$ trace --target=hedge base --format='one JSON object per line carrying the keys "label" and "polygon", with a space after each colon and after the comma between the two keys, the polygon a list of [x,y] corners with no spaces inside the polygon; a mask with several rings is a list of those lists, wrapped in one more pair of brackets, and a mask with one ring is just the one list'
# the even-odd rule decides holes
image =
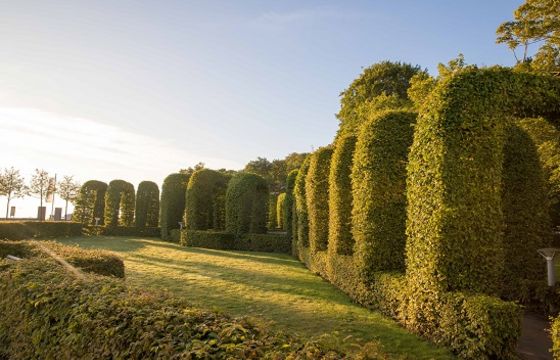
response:
{"label": "hedge base", "polygon": [[2,221],[0,224],[0,239],[13,240],[19,240],[37,238],[68,237],[82,235],[82,224],[70,222],[56,222],[22,221]]}
{"label": "hedge base", "polygon": [[183,230],[181,233],[181,245],[194,247],[198,247],[222,250],[252,251],[259,252],[263,252],[284,253],[289,254],[291,251],[291,242],[286,235],[282,233],[278,234],[246,234],[236,237],[231,233],[215,231],[191,230]]}
{"label": "hedge base", "polygon": [[147,237],[161,237],[161,232],[159,227],[146,227],[142,228],[138,227],[112,226],[89,226],[84,229],[84,234],[92,236],[124,236]]}

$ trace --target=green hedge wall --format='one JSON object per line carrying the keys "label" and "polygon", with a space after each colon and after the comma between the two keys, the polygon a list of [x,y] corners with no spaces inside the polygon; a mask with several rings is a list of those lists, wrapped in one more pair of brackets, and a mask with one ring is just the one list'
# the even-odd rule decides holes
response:
{"label": "green hedge wall", "polygon": [[510,299],[520,299],[525,292],[525,299],[529,300],[532,296],[527,293],[527,287],[532,283],[544,282],[546,275],[545,267],[541,256],[537,253],[537,249],[550,246],[551,236],[551,228],[547,198],[547,189],[536,147],[531,138],[522,128],[513,123],[506,125],[505,135],[503,175],[502,202],[504,221],[504,255],[507,264],[504,268],[502,279],[502,297]]}
{"label": "green hedge wall", "polygon": [[161,237],[165,240],[170,240],[170,232],[175,229],[179,229],[179,222],[182,222],[185,210],[185,200],[187,185],[191,175],[180,173],[174,173],[167,176],[164,180],[161,193],[160,216]]}
{"label": "green hedge wall", "polygon": [[439,83],[430,96],[426,105],[422,107],[409,157],[408,176],[407,273],[418,292],[436,289],[451,291],[469,291],[493,294],[499,294],[504,264],[503,237],[502,186],[503,149],[505,121],[510,115],[523,116],[546,115],[550,118],[554,118],[553,114],[560,114],[560,80],[498,68],[480,70],[466,70]]}
{"label": "green hedge wall", "polygon": [[160,227],[142,227],[142,228],[134,226],[90,226],[84,229],[84,234],[91,236],[122,236],[147,237],[160,237],[161,231]]}
{"label": "green hedge wall", "polygon": [[551,328],[551,334],[553,345],[552,349],[551,349],[553,356],[554,359],[559,359],[560,357],[560,316],[558,316],[553,320]]}
{"label": "green hedge wall", "polygon": [[63,222],[49,222],[27,221],[2,221],[0,224],[0,239],[15,240],[19,240],[37,238],[44,238],[61,237],[78,236],[82,236],[82,229],[83,225],[81,223]]}
{"label": "green hedge wall", "polygon": [[110,182],[105,195],[105,225],[110,226],[132,226],[133,224],[135,207],[135,195],[134,186],[130,183],[123,180],[114,180]]}
{"label": "green hedge wall", "polygon": [[266,233],[267,214],[269,194],[267,181],[262,177],[256,174],[248,173],[238,173],[231,178],[228,185],[226,196],[226,231],[233,233],[237,236],[248,233]]}
{"label": "green hedge wall", "polygon": [[225,229],[225,197],[227,185],[229,178],[220,172],[208,169],[201,169],[194,172],[191,177],[187,187],[185,205],[185,225],[188,230],[221,230]]}
{"label": "green hedge wall", "polygon": [[286,195],[285,202],[284,217],[283,221],[287,235],[290,239],[295,238],[293,233],[296,226],[295,225],[296,221],[294,205],[295,205],[294,194],[295,184],[298,173],[298,169],[291,171],[288,175],[286,181]]}
{"label": "green hedge wall", "polygon": [[311,156],[308,171],[305,182],[305,189],[309,221],[309,240],[311,251],[314,252],[327,250],[329,225],[328,183],[330,164],[333,151],[330,147],[323,147],[315,151]]}
{"label": "green hedge wall", "polygon": [[281,230],[285,230],[286,226],[284,222],[285,214],[284,215],[286,204],[286,193],[280,193],[277,198],[276,208],[277,228]]}
{"label": "green hedge wall", "polygon": [[329,230],[328,249],[330,253],[335,254],[351,255],[353,252],[354,240],[352,236],[351,229],[352,196],[351,181],[351,173],[356,140],[355,136],[351,135],[338,138],[335,145],[330,168],[329,181]]}
{"label": "green hedge wall", "polygon": [[309,169],[310,160],[310,156],[308,156],[301,165],[296,178],[294,191],[295,209],[295,216],[297,224],[294,228],[294,232],[293,241],[303,247],[309,247],[309,224],[306,194],[306,186],[305,188],[307,174]]}
{"label": "green hedge wall", "polygon": [[291,242],[285,234],[244,234],[237,237],[232,233],[221,231],[211,231],[183,230],[181,234],[181,244],[186,246],[206,248],[220,250],[229,250],[244,251],[265,252],[284,253],[289,254],[291,250]]}
{"label": "green hedge wall", "polygon": [[181,230],[181,238],[180,242],[183,246],[208,248],[222,250],[234,250],[234,245],[235,235],[232,233],[224,231],[202,230]]}
{"label": "green hedge wall", "polygon": [[139,184],[136,196],[135,221],[135,227],[158,227],[158,222],[160,201],[159,198],[159,189],[157,184],[151,181],[144,181]]}
{"label": "green hedge wall", "polygon": [[270,230],[274,230],[278,228],[277,216],[276,211],[277,213],[277,200],[278,196],[274,193],[270,193],[269,196],[268,208],[267,221],[267,228]]}
{"label": "green hedge wall", "polygon": [[408,152],[413,140],[413,128],[417,114],[404,111],[390,111],[373,116],[363,125],[357,141],[351,177],[353,205],[352,214],[352,232],[356,243],[354,256],[360,278],[367,284],[371,284],[377,271],[404,271],[404,252],[406,240],[406,168]]}
{"label": "green hedge wall", "polygon": [[103,225],[104,220],[105,195],[108,185],[103,182],[95,180],[89,180],[83,184],[80,190],[72,216],[72,220],[75,222],[79,222],[85,225],[95,224],[95,218],[99,218],[99,225]]}

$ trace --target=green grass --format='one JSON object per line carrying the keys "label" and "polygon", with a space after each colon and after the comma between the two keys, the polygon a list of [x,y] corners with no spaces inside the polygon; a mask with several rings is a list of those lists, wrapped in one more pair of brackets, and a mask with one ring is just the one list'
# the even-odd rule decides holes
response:
{"label": "green grass", "polygon": [[126,279],[131,284],[145,288],[163,289],[189,301],[193,306],[226,313],[235,316],[246,316],[258,324],[308,339],[318,339],[327,346],[338,350],[349,351],[370,342],[371,352],[379,351],[392,357],[416,359],[447,359],[452,357],[447,350],[436,346],[408,332],[391,319],[377,312],[370,311],[354,303],[341,291],[308,270],[298,261],[287,255],[212,250],[197,248],[187,248],[153,239],[114,237],[85,237],[58,240],[62,243],[79,245],[84,248],[98,248],[114,251],[125,259]]}

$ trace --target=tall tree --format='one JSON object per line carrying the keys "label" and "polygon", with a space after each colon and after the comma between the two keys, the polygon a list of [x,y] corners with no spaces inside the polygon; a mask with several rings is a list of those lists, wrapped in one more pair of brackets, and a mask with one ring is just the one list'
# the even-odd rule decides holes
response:
{"label": "tall tree", "polygon": [[19,170],[17,170],[13,167],[9,168],[5,168],[0,175],[0,194],[6,196],[7,200],[6,211],[6,220],[9,216],[10,201],[14,198],[19,198],[24,196],[27,194],[28,190],[24,182],[24,178],[20,174]]}
{"label": "tall tree", "polygon": [[[43,205],[43,201],[46,197],[52,182],[49,176],[48,172],[42,169],[36,169],[35,173],[32,177],[30,187],[30,191],[31,193],[39,196],[40,202],[40,208],[42,209]],[[40,215],[39,218],[41,220],[44,218]]]}
{"label": "tall tree", "polygon": [[59,183],[58,190],[60,196],[65,202],[65,220],[67,219],[68,211],[68,203],[71,202],[73,203],[77,199],[81,186],[78,182],[74,181],[73,176],[64,176],[62,181]]}
{"label": "tall tree", "polygon": [[[560,0],[527,0],[514,11],[514,20],[503,22],[497,29],[497,43],[506,44],[512,51],[519,67],[539,72],[553,73],[560,76]],[[532,57],[529,56],[529,48],[532,44],[540,46]],[[522,48],[522,55],[517,53],[518,48]]]}

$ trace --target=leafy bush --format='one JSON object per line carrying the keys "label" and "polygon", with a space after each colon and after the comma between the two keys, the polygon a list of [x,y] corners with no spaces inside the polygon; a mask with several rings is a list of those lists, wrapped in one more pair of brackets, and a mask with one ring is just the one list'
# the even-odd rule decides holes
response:
{"label": "leafy bush", "polygon": [[269,195],[267,182],[264,178],[258,175],[250,173],[238,173],[232,177],[228,185],[226,196],[226,231],[233,233],[237,236],[248,233],[266,233],[266,224],[268,205],[268,199]]}
{"label": "leafy bush", "polygon": [[170,240],[170,232],[175,229],[179,229],[179,222],[181,222],[183,218],[185,210],[185,200],[187,185],[191,175],[180,173],[175,173],[167,176],[163,182],[161,196],[160,216],[161,236],[163,240]]}
{"label": "leafy bush", "polygon": [[223,250],[233,250],[235,237],[232,233],[224,231],[194,230],[183,230],[181,233],[181,238],[180,243],[185,246],[209,248]]}
{"label": "leafy bush", "polygon": [[404,252],[406,240],[406,168],[408,151],[413,139],[413,126],[416,120],[416,114],[404,111],[390,111],[375,115],[364,124],[357,141],[352,172],[352,196],[353,200],[352,219],[352,231],[356,243],[354,257],[360,278],[366,283],[371,283],[376,272],[381,271],[404,271]]}
{"label": "leafy bush", "polygon": [[76,200],[76,205],[72,216],[72,220],[86,225],[95,225],[95,219],[99,218],[99,225],[103,225],[104,219],[105,197],[107,188],[107,184],[103,182],[95,180],[89,180],[83,184]]}
{"label": "leafy bush", "polygon": [[286,193],[280,193],[277,198],[276,209],[275,216],[276,214],[278,229],[285,230],[286,226],[284,222],[285,213],[284,215],[286,204],[285,205],[286,197]]}
{"label": "leafy bush", "polygon": [[234,245],[234,250],[247,251],[265,252],[284,253],[289,254],[291,251],[291,243],[288,237],[284,234],[246,234],[235,240]]}
{"label": "leafy bush", "polygon": [[323,147],[315,151],[310,157],[309,170],[306,177],[305,184],[305,191],[307,203],[307,210],[309,218],[309,240],[311,251],[314,252],[327,250],[329,225],[328,188],[329,169],[333,150],[328,147]]}
{"label": "leafy bush", "polygon": [[159,189],[156,183],[149,181],[144,181],[139,184],[136,196],[135,221],[135,227],[158,227],[159,207],[160,206],[159,199]]}
{"label": "leafy bush", "polygon": [[123,180],[114,180],[110,182],[105,195],[105,225],[110,226],[132,226],[133,224],[135,207],[135,195],[134,186],[130,183]]}
{"label": "leafy bush", "polygon": [[161,231],[160,227],[145,227],[141,228],[134,226],[91,226],[84,229],[84,234],[92,236],[123,236],[146,237],[160,237]]}
{"label": "leafy bush", "polygon": [[295,206],[294,194],[295,184],[298,173],[298,170],[292,170],[288,175],[286,181],[286,195],[284,207],[284,217],[283,221],[287,235],[290,239],[295,239],[294,232],[295,227],[294,225],[296,222],[294,204]]}
{"label": "leafy bush", "polygon": [[0,224],[0,239],[14,240],[18,240],[36,238],[44,238],[61,237],[78,236],[82,235],[82,223],[62,222],[49,222],[27,221],[2,221]]}
{"label": "leafy bush", "polygon": [[187,187],[185,205],[185,227],[189,230],[221,230],[225,229],[225,197],[228,180],[228,177],[220,172],[208,169],[201,169],[194,172],[191,176]]}
{"label": "leafy bush", "polygon": [[244,234],[238,237],[231,233],[220,231],[209,231],[183,230],[181,234],[181,244],[187,246],[206,248],[220,250],[253,251],[260,252],[290,253],[291,249],[290,241],[285,234]]}
{"label": "leafy bush", "polygon": [[277,216],[277,200],[278,196],[274,193],[270,193],[269,196],[268,206],[267,223],[267,228],[270,230],[274,230],[278,227]]}
{"label": "leafy bush", "polygon": [[552,349],[552,353],[555,360],[556,359],[560,358],[560,315],[553,320],[551,328],[551,333],[553,345]]}
{"label": "leafy bush", "polygon": [[300,247],[309,247],[309,225],[306,192],[306,179],[309,168],[310,160],[310,156],[308,156],[301,165],[296,178],[294,191],[295,211],[295,217],[297,226],[294,227],[294,234],[293,239]]}

